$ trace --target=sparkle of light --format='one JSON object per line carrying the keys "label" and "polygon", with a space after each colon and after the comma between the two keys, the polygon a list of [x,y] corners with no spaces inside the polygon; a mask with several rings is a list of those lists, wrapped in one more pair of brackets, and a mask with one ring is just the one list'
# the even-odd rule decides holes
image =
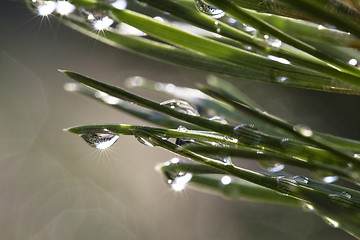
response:
{"label": "sparkle of light", "polygon": [[106,16],[101,19],[94,22],[94,26],[95,30],[104,30],[111,26],[114,22],[113,20]]}
{"label": "sparkle of light", "polygon": [[125,0],[119,0],[115,1],[113,4],[112,2],[112,6],[120,10],[125,10],[127,6],[127,1]]}
{"label": "sparkle of light", "polygon": [[58,1],[57,3],[56,10],[59,14],[63,15],[67,15],[73,12],[76,8],[74,5],[67,1]]}
{"label": "sparkle of light", "polygon": [[44,3],[39,5],[38,8],[38,12],[40,16],[47,16],[51,14],[56,8],[57,5],[56,2],[50,1],[45,1]]}
{"label": "sparkle of light", "polygon": [[231,183],[232,179],[228,176],[224,176],[221,178],[221,182],[223,185],[227,185]]}
{"label": "sparkle of light", "polygon": [[174,191],[181,191],[185,188],[187,184],[191,179],[192,178],[192,174],[191,173],[187,173],[185,174],[175,178],[171,183],[171,186]]}
{"label": "sparkle of light", "polygon": [[119,136],[113,136],[115,137],[111,138],[111,140],[102,142],[96,145],[96,148],[101,150],[109,148],[111,146],[118,140]]}

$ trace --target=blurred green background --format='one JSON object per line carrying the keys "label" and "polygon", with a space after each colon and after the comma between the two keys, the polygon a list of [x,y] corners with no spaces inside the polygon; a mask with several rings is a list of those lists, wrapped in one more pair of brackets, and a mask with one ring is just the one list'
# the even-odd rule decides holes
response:
{"label": "blurred green background", "polygon": [[[182,192],[173,192],[165,182],[164,178],[153,169],[156,164],[171,159],[173,155],[156,148],[148,148],[140,144],[132,137],[121,137],[111,149],[102,153],[92,149],[80,138],[62,131],[63,128],[83,124],[112,123],[146,124],[141,121],[81,96],[71,94],[63,90],[63,85],[70,80],[58,72],[57,68],[72,70],[115,85],[123,86],[126,78],[136,75],[163,82],[171,82],[185,86],[194,86],[194,82],[204,82],[207,74],[203,72],[173,66],[110,47],[80,34],[66,27],[53,18],[41,18],[31,13],[21,1],[0,0],[0,195],[0,239],[62,239],[173,239],[243,239],[353,239],[340,230],[330,228],[318,217],[300,210],[243,201],[233,201],[189,189]],[[231,79],[235,84],[269,112],[294,122],[308,124],[315,129],[360,140],[359,109],[359,97],[331,94],[276,86]],[[136,91],[144,96],[157,100],[161,99],[143,91]],[[243,166],[252,166],[245,162]]]}

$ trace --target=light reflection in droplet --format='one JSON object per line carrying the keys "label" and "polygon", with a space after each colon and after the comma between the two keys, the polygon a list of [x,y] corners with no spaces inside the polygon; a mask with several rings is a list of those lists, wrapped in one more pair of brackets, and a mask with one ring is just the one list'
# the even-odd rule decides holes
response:
{"label": "light reflection in droplet", "polygon": [[115,1],[113,4],[112,2],[112,6],[120,10],[122,10],[126,9],[127,5],[127,1],[125,0],[119,0]]}
{"label": "light reflection in droplet", "polygon": [[192,174],[191,173],[187,173],[183,174],[184,173],[179,173],[179,176],[175,177],[174,180],[169,180],[168,183],[171,184],[171,188],[175,191],[181,191],[186,187],[187,183],[191,180],[192,176]]}
{"label": "light reflection in droplet", "polygon": [[267,58],[271,60],[279,62],[283,64],[291,64],[291,62],[284,58],[277,57],[272,55],[268,55]]}
{"label": "light reflection in droplet", "polygon": [[61,15],[67,15],[73,12],[76,8],[74,5],[67,1],[59,1],[57,2],[56,11]]}
{"label": "light reflection in droplet", "polygon": [[231,183],[232,179],[228,176],[224,176],[221,178],[221,182],[223,185],[227,185]]}
{"label": "light reflection in droplet", "polygon": [[96,20],[93,25],[95,29],[96,30],[100,30],[98,31],[104,30],[110,27],[114,22],[112,19],[106,16],[99,20]]}
{"label": "light reflection in droplet", "polygon": [[57,5],[56,2],[50,1],[46,1],[41,4],[39,4],[38,9],[38,14],[41,16],[46,16],[50,15],[53,11],[55,11]]}
{"label": "light reflection in droplet", "polygon": [[125,23],[120,23],[118,29],[119,33],[124,35],[137,36],[146,36],[146,33],[145,33],[138,29],[132,26]]}
{"label": "light reflection in droplet", "polygon": [[348,62],[350,65],[355,66],[357,65],[358,61],[357,60],[353,58],[354,59],[350,59]]}

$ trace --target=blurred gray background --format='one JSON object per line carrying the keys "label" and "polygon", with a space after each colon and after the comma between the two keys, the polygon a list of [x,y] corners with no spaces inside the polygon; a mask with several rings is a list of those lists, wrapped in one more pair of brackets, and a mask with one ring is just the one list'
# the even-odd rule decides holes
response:
{"label": "blurred gray background", "polygon": [[[165,64],[105,45],[69,29],[53,18],[40,18],[31,13],[21,1],[0,0],[0,180],[0,239],[8,240],[39,239],[69,240],[78,239],[207,239],[327,239],[353,239],[340,230],[330,228],[318,217],[300,210],[243,201],[233,201],[189,189],[182,192],[173,192],[165,182],[164,178],[153,169],[156,164],[171,159],[173,155],[156,148],[146,148],[131,137],[121,137],[109,151],[99,152],[91,148],[79,137],[62,131],[63,128],[82,124],[119,123],[146,124],[139,120],[83,97],[63,91],[63,85],[70,80],[56,70],[60,68],[75,71],[109,83],[122,86],[126,78],[138,75],[154,80],[192,86],[194,82],[205,82],[206,73]],[[276,86],[233,79],[234,83],[269,112],[294,122],[308,124],[315,129],[359,140],[359,97],[331,94]],[[151,99],[151,95],[141,92],[145,96]]]}

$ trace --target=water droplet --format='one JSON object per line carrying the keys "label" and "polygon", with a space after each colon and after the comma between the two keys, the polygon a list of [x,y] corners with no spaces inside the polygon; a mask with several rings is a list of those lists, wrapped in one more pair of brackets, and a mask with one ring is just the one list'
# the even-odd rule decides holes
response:
{"label": "water droplet", "polygon": [[326,28],[322,25],[318,25],[318,28],[317,26],[318,30],[322,30]]}
{"label": "water droplet", "polygon": [[210,118],[209,119],[209,120],[217,122],[223,124],[228,124],[228,123],[224,117],[222,116],[214,116]]}
{"label": "water droplet", "polygon": [[170,99],[172,100],[168,100],[161,103],[160,105],[162,105],[170,107],[170,108],[178,111],[179,112],[194,116],[199,116],[199,114],[197,110],[189,103],[187,101],[175,99]]}
{"label": "water droplet", "polygon": [[277,176],[276,178],[278,185],[277,187],[280,192],[285,195],[287,195],[295,191],[296,187],[298,187],[298,185],[296,181],[292,178],[287,176]]}
{"label": "water droplet", "polygon": [[221,179],[221,183],[224,185],[226,185],[230,184],[232,180],[230,176],[223,176]]}
{"label": "water droplet", "polygon": [[329,197],[333,199],[337,199],[342,198],[347,199],[351,199],[351,195],[348,193],[344,191],[339,194],[335,193],[337,194],[329,194]]}
{"label": "water droplet", "polygon": [[305,202],[302,204],[302,206],[303,210],[307,212],[311,212],[315,210],[314,206],[309,203]]}
{"label": "water droplet", "polygon": [[322,181],[326,183],[332,183],[338,180],[339,178],[339,177],[335,175],[331,175],[333,174],[326,172],[328,171],[317,170],[312,172],[315,177]]}
{"label": "water droplet", "polygon": [[304,151],[305,150],[304,146],[300,143],[295,141],[288,138],[285,138],[281,140],[280,143],[281,146],[285,152],[291,155],[296,155]]}
{"label": "water droplet", "polygon": [[192,178],[192,174],[190,173],[186,173],[180,172],[174,177],[168,175],[168,184],[170,184],[172,189],[175,191],[181,191],[185,188],[187,184]]}
{"label": "water droplet", "polygon": [[298,183],[304,184],[308,184],[309,180],[310,179],[304,176],[293,176],[295,177],[291,177]]}
{"label": "water droplet", "polygon": [[146,33],[145,33],[138,29],[128,24],[124,23],[119,23],[117,29],[118,32],[123,35],[136,36],[146,36]]}
{"label": "water droplet", "polygon": [[279,62],[283,64],[291,64],[291,62],[284,58],[279,57],[271,55],[268,55],[267,58],[274,61]]}
{"label": "water droplet", "polygon": [[56,2],[52,1],[40,1],[42,2],[37,2],[39,3],[37,7],[38,14],[41,16],[47,16],[51,14],[51,13],[55,11],[57,4]]}
{"label": "water droplet", "polygon": [[75,83],[65,83],[64,86],[64,90],[69,91],[69,92],[76,91],[77,89],[77,84]]}
{"label": "water droplet", "polygon": [[131,77],[127,79],[126,79],[125,83],[126,87],[130,88],[135,87],[143,86],[145,82],[145,79],[143,77],[139,76],[134,76],[132,77]]}
{"label": "water droplet", "polygon": [[119,137],[120,136],[109,133],[99,133],[87,132],[89,133],[84,133],[80,135],[91,147],[98,149],[105,149],[110,147],[111,146],[118,140]]}
{"label": "water droplet", "polygon": [[276,49],[281,47],[282,43],[283,42],[278,39],[267,36],[269,35],[264,35],[264,38],[267,43],[268,43],[271,48],[275,48]]}
{"label": "water droplet", "polygon": [[350,59],[348,62],[348,64],[353,65],[351,66],[355,66],[359,63],[358,62],[357,60],[353,58],[354,59]]}
{"label": "water droplet", "polygon": [[277,172],[282,171],[285,167],[285,165],[284,164],[273,161],[258,161],[258,164],[263,168],[270,172]]}
{"label": "water droplet", "polygon": [[156,20],[163,23],[165,22],[164,18],[163,18],[159,16],[155,16],[154,19],[155,20]]}
{"label": "water droplet", "polygon": [[360,154],[358,153],[357,153],[352,156],[355,158],[360,159]]}
{"label": "water droplet", "polygon": [[93,25],[94,29],[99,31],[104,30],[110,27],[114,22],[112,19],[107,16],[104,17],[98,20],[94,21]]}
{"label": "water droplet", "polygon": [[276,80],[277,82],[281,82],[282,83],[286,81],[287,79],[287,77],[277,77]]}
{"label": "water droplet", "polygon": [[258,33],[257,29],[254,28],[245,24],[243,24],[243,26],[244,30],[250,34],[252,36],[254,36],[258,34]]}
{"label": "water droplet", "polygon": [[313,131],[310,129],[311,128],[305,125],[299,124],[293,127],[293,130],[297,132],[306,137],[311,137],[313,135]]}
{"label": "water droplet", "polygon": [[116,8],[120,10],[122,10],[126,9],[127,5],[127,1],[125,0],[118,0],[114,2],[111,4],[111,5]]}
{"label": "water droplet", "polygon": [[344,191],[340,193],[336,193],[330,194],[328,195],[331,200],[332,201],[337,204],[343,207],[347,208],[353,205],[353,203],[351,199],[353,197],[347,192]]}
{"label": "water droplet", "polygon": [[73,12],[74,10],[75,12],[76,7],[72,4],[70,2],[66,1],[62,0],[64,1],[59,1],[57,2],[56,11],[61,15],[65,15],[65,16]]}
{"label": "water droplet", "polygon": [[255,125],[243,124],[242,124],[235,127],[234,128],[234,132],[237,136],[238,141],[239,141],[246,144],[252,145],[256,145],[260,144],[262,139],[262,135],[260,131],[257,130],[254,126]]}
{"label": "water droplet", "polygon": [[201,0],[194,0],[195,6],[197,10],[201,12],[211,16],[212,17],[216,19],[223,17],[225,14],[225,12],[220,9],[218,9],[207,4]]}
{"label": "water droplet", "polygon": [[135,137],[138,141],[139,142],[145,146],[150,147],[154,147],[155,145],[150,139],[142,136],[140,136],[135,133],[134,134]]}
{"label": "water droplet", "polygon": [[325,216],[324,218],[323,216],[324,221],[330,226],[334,228],[339,228],[340,225],[339,222],[336,221],[330,218]]}

